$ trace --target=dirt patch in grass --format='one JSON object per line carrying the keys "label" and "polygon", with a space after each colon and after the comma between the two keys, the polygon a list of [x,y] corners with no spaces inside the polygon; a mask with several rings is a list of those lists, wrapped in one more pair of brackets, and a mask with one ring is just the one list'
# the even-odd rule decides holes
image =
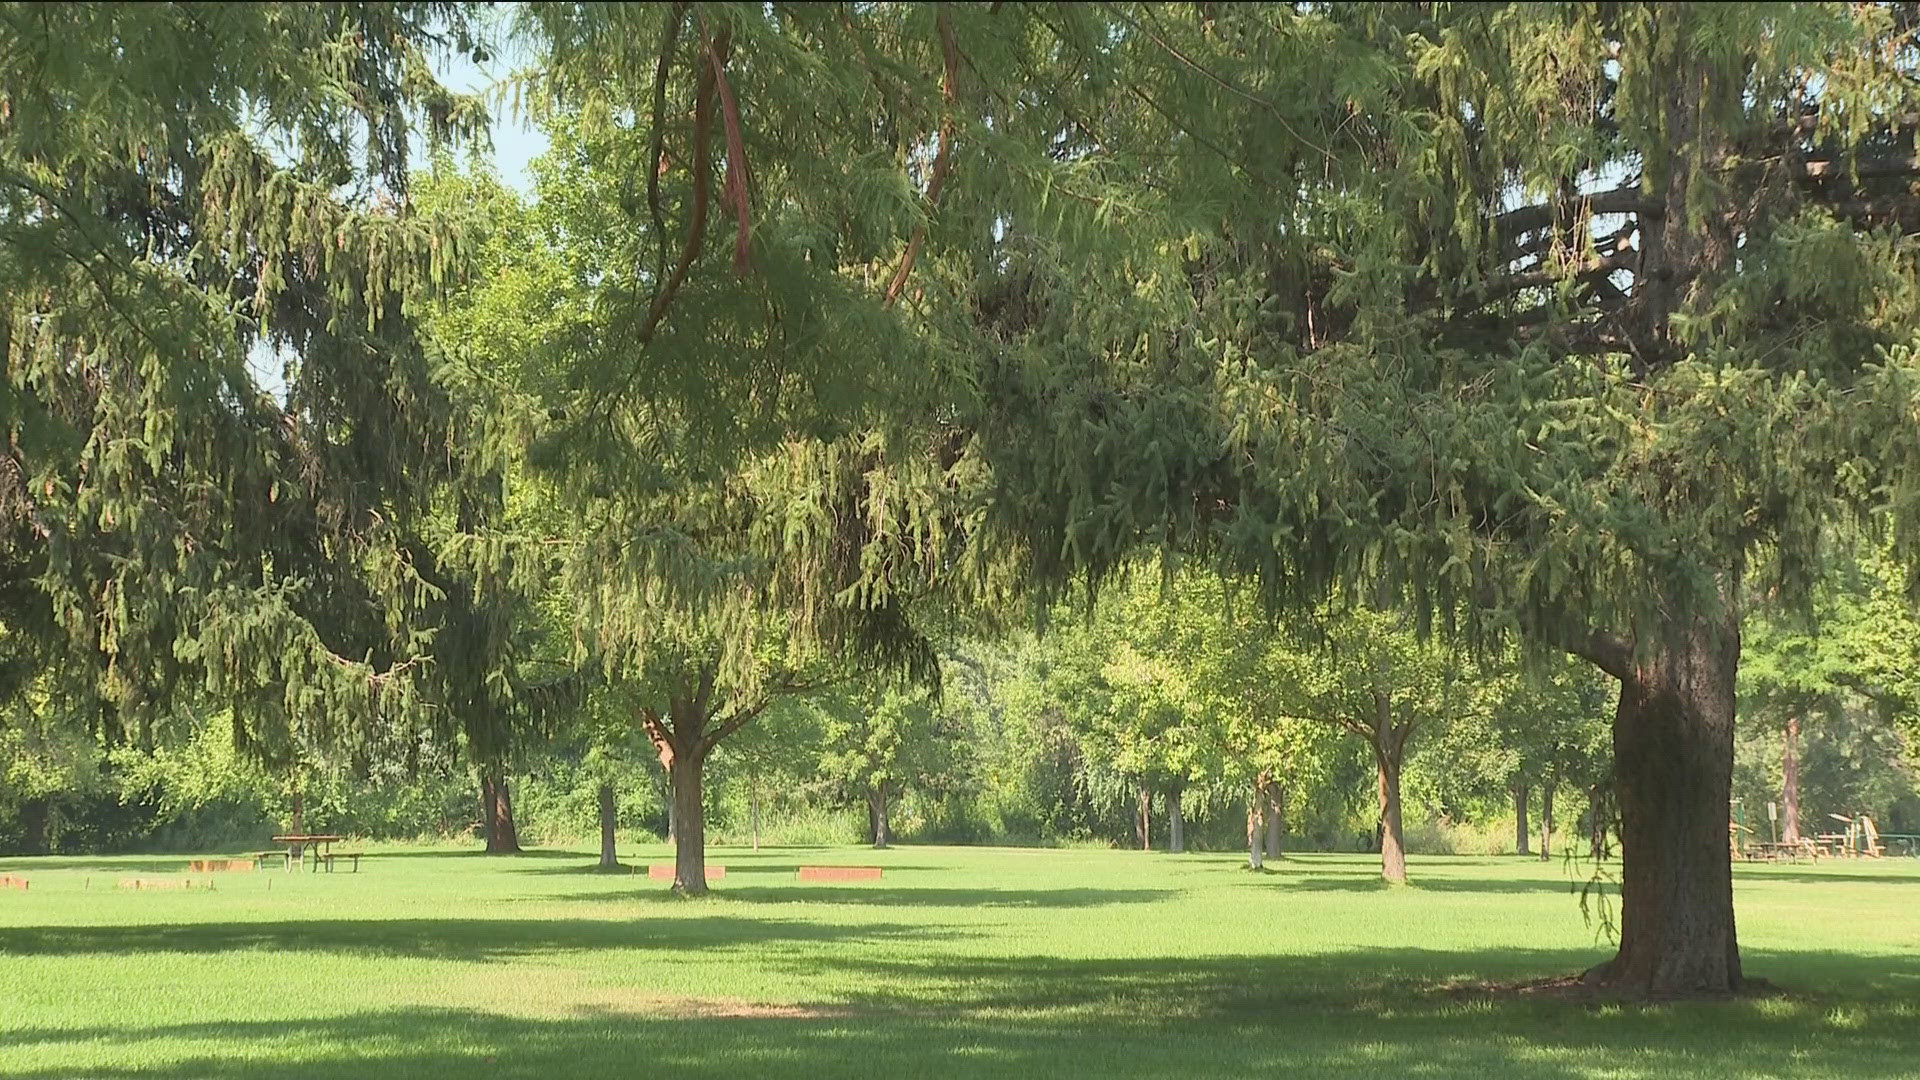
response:
{"label": "dirt patch in grass", "polygon": [[541,965],[520,964],[503,971],[497,969],[473,973],[471,977],[439,984],[440,1000],[455,999],[456,1005],[509,1016],[549,1019],[605,1017],[740,1018],[819,1019],[852,1016],[855,1010],[834,1004],[765,1002],[730,996],[663,994],[656,988],[597,980],[579,971]]}
{"label": "dirt patch in grass", "polygon": [[770,1003],[722,997],[667,996],[637,993],[610,995],[607,1000],[577,1003],[571,1011],[579,1016],[628,1015],[659,1016],[678,1018],[829,1019],[851,1017],[856,1011],[848,1007],[813,1003]]}

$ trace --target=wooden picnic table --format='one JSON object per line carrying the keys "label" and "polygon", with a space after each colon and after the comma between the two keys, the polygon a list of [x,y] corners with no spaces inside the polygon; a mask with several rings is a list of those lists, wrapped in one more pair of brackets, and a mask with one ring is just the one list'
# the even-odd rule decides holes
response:
{"label": "wooden picnic table", "polygon": [[[329,856],[331,844],[346,838],[338,834],[315,834],[298,833],[277,835],[271,838],[274,842],[289,845],[287,865],[290,870],[295,863],[302,862],[305,848],[314,847],[319,848],[319,859],[324,860]],[[319,862],[315,861],[314,868],[317,873]]]}
{"label": "wooden picnic table", "polygon": [[1814,857],[1814,850],[1804,842],[1793,842],[1781,841],[1771,842],[1761,841],[1748,844],[1749,858],[1758,858],[1773,861],[1781,859],[1796,863],[1802,857]]}

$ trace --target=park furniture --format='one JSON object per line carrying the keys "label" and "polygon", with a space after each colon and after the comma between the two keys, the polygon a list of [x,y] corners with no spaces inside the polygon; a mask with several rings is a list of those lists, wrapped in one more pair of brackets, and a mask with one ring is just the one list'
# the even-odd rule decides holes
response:
{"label": "park furniture", "polygon": [[877,880],[882,877],[882,868],[869,866],[801,866],[798,870],[798,879],[802,881],[842,881]]}
{"label": "park furniture", "polygon": [[361,852],[333,852],[327,851],[315,856],[314,868],[316,873],[323,862],[328,873],[333,872],[336,860],[351,860],[352,872],[357,873]]}
{"label": "park furniture", "polygon": [[273,842],[287,844],[287,868],[291,869],[293,865],[305,861],[304,856],[308,847],[317,848],[316,859],[311,865],[314,872],[318,871],[320,862],[326,861],[331,844],[344,839],[343,835],[333,834],[319,834],[294,833],[272,836]]}
{"label": "park furniture", "polygon": [[289,857],[289,851],[285,849],[273,849],[253,853],[253,857],[256,868],[265,868],[267,864],[273,860],[279,860],[279,864],[283,869],[288,865]]}

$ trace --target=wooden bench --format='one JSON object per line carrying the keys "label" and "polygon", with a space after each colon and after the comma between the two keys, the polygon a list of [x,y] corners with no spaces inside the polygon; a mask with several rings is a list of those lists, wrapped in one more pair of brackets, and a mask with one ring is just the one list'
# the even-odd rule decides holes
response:
{"label": "wooden bench", "polygon": [[362,853],[356,852],[329,852],[311,856],[314,860],[314,872],[318,872],[321,865],[325,865],[327,872],[333,872],[335,859],[351,860],[352,872],[357,873],[359,861]]}
{"label": "wooden bench", "polygon": [[0,875],[0,888],[4,888],[25,891],[29,889],[29,880],[9,875]]}
{"label": "wooden bench", "polygon": [[[672,881],[676,876],[676,867],[672,864],[651,864],[648,868],[649,879]],[[722,879],[726,877],[726,867],[722,865],[710,865],[705,867],[705,878],[709,880]]]}
{"label": "wooden bench", "polygon": [[802,881],[850,881],[879,880],[882,876],[882,869],[878,867],[862,866],[801,866],[798,871],[798,879]]}
{"label": "wooden bench", "polygon": [[259,866],[257,858],[247,858],[245,859],[213,859],[191,860],[189,864],[189,872],[198,873],[252,871]]}
{"label": "wooden bench", "polygon": [[284,868],[289,865],[289,852],[285,849],[276,849],[254,853],[252,857],[256,868],[264,868],[268,860],[276,858],[280,860],[279,865]]}

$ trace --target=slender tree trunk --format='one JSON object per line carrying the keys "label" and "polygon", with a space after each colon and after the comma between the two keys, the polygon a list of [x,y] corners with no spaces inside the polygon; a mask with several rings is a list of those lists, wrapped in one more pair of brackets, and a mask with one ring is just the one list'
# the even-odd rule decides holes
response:
{"label": "slender tree trunk", "polygon": [[1392,755],[1383,748],[1376,748],[1380,822],[1380,847],[1383,878],[1388,882],[1404,884],[1407,880],[1404,846],[1400,780],[1400,762],[1392,759]]}
{"label": "slender tree trunk", "polygon": [[670,765],[666,772],[665,792],[667,808],[667,825],[666,842],[671,846],[677,847],[678,830],[677,825],[678,816],[677,803],[674,797],[674,780]]}
{"label": "slender tree trunk", "polygon": [[1726,823],[1731,787],[1736,676],[1740,645],[1737,613],[1725,603],[1668,630],[1656,648],[1625,664],[1613,731],[1623,854],[1620,941],[1616,956],[1587,973],[1590,983],[1654,996],[1724,994],[1742,988],[1742,972],[1735,925]]}
{"label": "slender tree trunk", "polygon": [[696,751],[676,752],[671,763],[674,840],[676,854],[674,890],[686,896],[704,895],[708,892],[705,873],[703,787],[704,755]]}
{"label": "slender tree trunk", "polygon": [[1530,787],[1523,781],[1518,781],[1513,785],[1514,807],[1516,826],[1516,853],[1522,855],[1531,854],[1530,845],[1530,827],[1528,818]]}
{"label": "slender tree trunk", "polygon": [[1166,800],[1169,818],[1169,852],[1174,853],[1183,853],[1185,825],[1183,810],[1183,793],[1181,787],[1175,786],[1168,792]]}
{"label": "slender tree trunk", "polygon": [[486,854],[513,854],[521,851],[514,819],[508,782],[505,774],[489,771],[482,776],[483,800],[486,816]]}
{"label": "slender tree trunk", "polygon": [[1283,857],[1283,843],[1285,812],[1285,789],[1281,783],[1269,776],[1266,785],[1266,830],[1265,849],[1268,859],[1278,859]]}
{"label": "slender tree trunk", "polygon": [[1554,827],[1554,798],[1556,786],[1556,779],[1551,776],[1543,780],[1541,787],[1542,812],[1541,817],[1540,851],[1539,856],[1542,861],[1551,861],[1551,852],[1552,834]]}
{"label": "slender tree trunk", "polygon": [[884,783],[874,785],[869,799],[870,811],[873,827],[873,846],[877,849],[886,849],[890,842],[890,830],[888,820],[888,798]]}
{"label": "slender tree trunk", "polygon": [[1606,785],[1595,784],[1588,789],[1589,809],[1590,852],[1592,859],[1597,862],[1609,858],[1610,852],[1607,837],[1607,822]]}
{"label": "slender tree trunk", "polygon": [[757,777],[750,786],[750,798],[752,841],[753,850],[758,851],[760,846],[760,809],[758,795]]}
{"label": "slender tree trunk", "polygon": [[48,854],[50,846],[51,797],[42,797],[24,800],[19,809],[23,834],[23,852],[30,855]]}
{"label": "slender tree trunk", "polygon": [[1152,800],[1151,791],[1145,781],[1140,781],[1137,787],[1137,802],[1136,835],[1141,850],[1151,850],[1151,816]]}
{"label": "slender tree trunk", "polygon": [[292,814],[290,831],[294,834],[304,834],[304,788],[296,788],[293,794]]}
{"label": "slender tree trunk", "polygon": [[601,840],[600,867],[610,869],[619,867],[616,843],[617,817],[617,801],[615,789],[610,783],[601,783],[598,789],[598,799]]}
{"label": "slender tree trunk", "polygon": [[1260,870],[1264,867],[1263,845],[1266,811],[1266,777],[1263,773],[1253,783],[1247,806],[1247,832],[1249,856],[1249,869]]}
{"label": "slender tree trunk", "polygon": [[1801,724],[1800,717],[1796,713],[1788,717],[1785,734],[1783,758],[1783,840],[1788,843],[1798,843],[1801,838],[1799,819],[1800,792],[1799,777],[1799,745]]}

